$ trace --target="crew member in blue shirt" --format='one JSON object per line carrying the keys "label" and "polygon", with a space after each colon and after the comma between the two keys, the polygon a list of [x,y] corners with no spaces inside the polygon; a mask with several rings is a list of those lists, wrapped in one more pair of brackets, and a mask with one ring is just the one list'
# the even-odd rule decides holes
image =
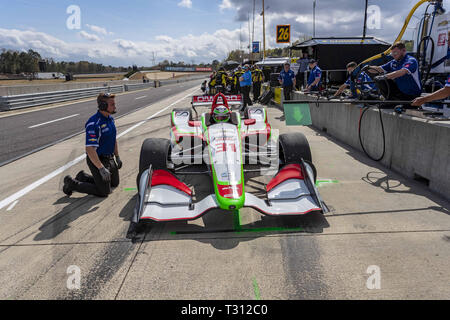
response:
{"label": "crew member in blue shirt", "polygon": [[86,142],[85,146],[87,157],[87,164],[92,174],[90,175],[81,170],[74,179],[69,176],[64,177],[63,192],[69,196],[75,191],[100,197],[106,197],[111,193],[112,189],[119,185],[119,174],[118,170],[122,167],[122,162],[119,156],[118,146],[116,138],[116,127],[112,115],[116,113],[115,96],[108,93],[102,93],[97,97],[98,112],[89,118],[85,125],[86,135]]}
{"label": "crew member in blue shirt", "polygon": [[318,91],[321,83],[322,70],[318,67],[318,63],[316,60],[312,59],[309,62],[309,69],[311,70],[307,83],[308,84],[305,90],[308,91]]}
{"label": "crew member in blue shirt", "polygon": [[362,69],[368,70],[375,70],[384,75],[373,77],[378,86],[382,95],[388,100],[399,100],[410,101],[421,95],[422,89],[419,73],[418,63],[416,59],[406,53],[406,49],[404,44],[400,42],[396,42],[392,47],[391,53],[393,60],[381,66],[369,66]]}
{"label": "crew member in blue shirt", "polygon": [[284,94],[284,100],[291,100],[291,93],[293,89],[293,88],[296,84],[296,79],[294,71],[290,69],[290,65],[287,61],[284,65],[284,69],[280,72],[279,77],[278,79],[280,84],[282,85]]}
{"label": "crew member in blue shirt", "polygon": [[244,72],[242,76],[239,78],[240,82],[241,91],[243,95],[244,105],[243,103],[243,108],[244,110],[247,106],[252,106],[253,104],[250,98],[250,93],[252,86],[252,76],[249,65],[245,65],[243,68]]}
{"label": "crew member in blue shirt", "polygon": [[[345,83],[341,85],[336,93],[331,97],[333,98],[338,97],[346,88],[350,87],[351,93],[352,93],[351,98],[357,98],[357,89],[355,85],[355,81],[352,80],[352,75],[357,67],[357,62],[349,62],[346,67],[349,76]],[[359,73],[357,80],[356,78],[356,83],[360,84],[360,89],[364,91],[368,95],[377,90],[376,86],[373,82],[369,75],[368,75],[363,71]]]}

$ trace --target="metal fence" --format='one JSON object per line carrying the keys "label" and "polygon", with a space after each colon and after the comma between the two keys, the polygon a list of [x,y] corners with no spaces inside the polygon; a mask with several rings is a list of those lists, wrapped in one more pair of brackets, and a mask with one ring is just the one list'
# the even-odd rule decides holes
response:
{"label": "metal fence", "polygon": [[156,80],[151,82],[136,84],[113,85],[113,86],[89,88],[59,91],[7,96],[0,96],[0,111],[5,111],[31,107],[63,102],[76,100],[95,96],[102,92],[119,93],[126,91],[132,91],[150,88],[151,87],[158,87],[162,85],[184,82],[206,78],[205,76],[197,76],[182,79],[164,80],[160,81]]}
{"label": "metal fence", "polygon": [[101,87],[82,89],[67,90],[63,91],[48,92],[29,94],[0,97],[0,110],[4,111],[7,110],[12,110],[55,103],[76,100],[95,96],[102,92],[118,93],[123,92],[123,86],[117,86]]}

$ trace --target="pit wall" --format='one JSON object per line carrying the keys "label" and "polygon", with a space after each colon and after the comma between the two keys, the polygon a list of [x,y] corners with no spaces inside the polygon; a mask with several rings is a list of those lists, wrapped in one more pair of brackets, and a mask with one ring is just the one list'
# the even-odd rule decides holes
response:
{"label": "pit wall", "polygon": [[[397,172],[406,177],[418,180],[425,184],[433,191],[444,197],[445,199],[450,200],[450,121],[432,121],[403,114],[399,115],[389,109],[381,110],[384,126],[386,149],[384,158],[380,162],[384,166]],[[339,104],[323,103],[317,104],[311,101],[310,106],[312,126],[319,130],[325,131],[329,135],[346,144],[362,152],[358,134],[358,122],[363,109],[361,105],[343,103]],[[383,138],[378,109],[372,108],[365,113],[361,123],[361,134],[364,147],[373,158],[379,158],[383,151]],[[292,95],[292,100],[316,100],[317,98],[295,91]],[[276,106],[283,108],[283,89],[278,88],[281,92],[281,105],[273,101]]]}

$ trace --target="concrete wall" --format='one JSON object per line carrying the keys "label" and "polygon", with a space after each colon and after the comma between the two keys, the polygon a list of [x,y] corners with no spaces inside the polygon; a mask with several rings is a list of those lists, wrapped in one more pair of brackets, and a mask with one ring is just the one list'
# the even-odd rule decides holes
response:
{"label": "concrete wall", "polygon": [[[402,114],[399,115],[389,109],[381,111],[384,126],[386,146],[386,152],[384,157],[380,162],[385,166],[409,178],[415,179],[419,176],[428,180],[430,189],[450,201],[450,121],[431,121]],[[358,134],[358,120],[363,109],[358,105],[342,103],[338,104],[324,103],[316,104],[312,102],[310,108],[313,126],[320,130],[326,130],[328,134],[362,152]],[[365,150],[374,158],[379,158],[383,150],[383,141],[378,109],[372,108],[366,112],[362,120],[361,134]],[[293,92],[293,100],[313,100],[311,96],[304,95],[299,92]]]}

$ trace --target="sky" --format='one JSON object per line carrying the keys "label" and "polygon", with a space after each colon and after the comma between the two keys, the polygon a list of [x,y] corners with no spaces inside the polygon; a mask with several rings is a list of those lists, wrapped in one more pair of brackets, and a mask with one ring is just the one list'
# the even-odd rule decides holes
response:
{"label": "sky", "polygon": [[[262,41],[262,0],[130,0],[126,1],[82,0],[0,0],[0,48],[20,50],[36,49],[43,57],[67,61],[87,60],[93,62],[116,66],[148,66],[165,60],[190,63],[209,63],[215,59],[222,61],[231,50],[241,48],[246,50],[249,42],[249,29],[255,41]],[[315,28],[317,37],[362,36],[365,0],[316,0],[316,19]],[[291,24],[293,42],[303,35],[313,35],[313,0],[265,0],[266,12],[266,48],[284,47],[276,43],[276,24]],[[369,0],[369,5],[379,9],[380,24],[373,23],[374,28],[367,30],[367,35],[391,42],[396,38],[408,13],[417,0]],[[425,8],[424,4],[414,15],[404,39],[412,39],[414,30]],[[450,11],[450,0],[444,0],[444,6]],[[255,2],[255,20],[253,33],[253,6]],[[376,10],[370,17],[376,17]]]}

